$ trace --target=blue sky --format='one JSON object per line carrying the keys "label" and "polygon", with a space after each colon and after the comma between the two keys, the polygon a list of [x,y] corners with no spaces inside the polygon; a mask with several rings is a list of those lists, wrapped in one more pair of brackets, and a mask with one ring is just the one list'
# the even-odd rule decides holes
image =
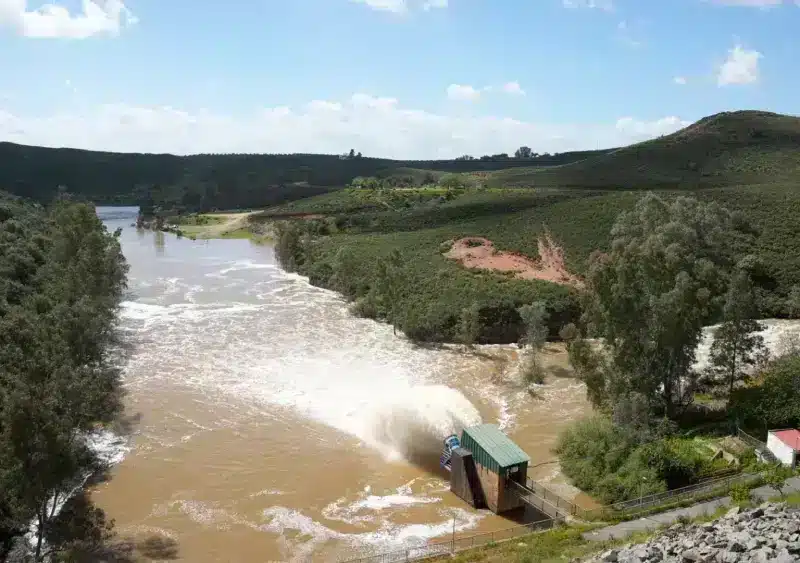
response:
{"label": "blue sky", "polygon": [[797,114],[799,75],[791,61],[800,60],[800,8],[794,0],[359,0],[57,0],[55,6],[29,0],[0,0],[0,140],[110,150],[158,152],[344,152],[352,146],[370,156],[440,157],[513,151],[521,143],[548,152],[625,144],[672,131],[703,116],[725,110],[760,109]]}

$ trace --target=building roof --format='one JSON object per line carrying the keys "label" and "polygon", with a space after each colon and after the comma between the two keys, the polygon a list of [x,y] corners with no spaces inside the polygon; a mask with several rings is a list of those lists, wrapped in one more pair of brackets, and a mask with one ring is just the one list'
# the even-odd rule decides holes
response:
{"label": "building roof", "polygon": [[786,445],[797,451],[800,451],[800,430],[794,429],[787,429],[785,430],[778,430],[770,432],[773,434]]}
{"label": "building roof", "polygon": [[529,456],[495,425],[491,424],[483,424],[473,427],[465,428],[464,433],[471,437],[473,441],[495,460],[500,468],[506,468],[531,461]]}

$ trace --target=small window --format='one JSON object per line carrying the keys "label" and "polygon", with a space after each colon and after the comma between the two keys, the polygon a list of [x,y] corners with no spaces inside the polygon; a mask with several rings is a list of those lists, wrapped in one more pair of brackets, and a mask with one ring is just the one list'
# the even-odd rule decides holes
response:
{"label": "small window", "polygon": [[517,473],[519,470],[519,466],[514,466],[509,469],[509,473],[512,474]]}

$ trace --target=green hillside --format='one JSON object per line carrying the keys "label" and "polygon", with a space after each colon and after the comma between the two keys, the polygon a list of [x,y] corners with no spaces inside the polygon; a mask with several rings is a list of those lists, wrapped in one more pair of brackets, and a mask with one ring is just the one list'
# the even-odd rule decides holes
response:
{"label": "green hillside", "polygon": [[390,159],[307,154],[266,155],[252,154],[212,154],[184,156],[101,152],[62,148],[55,149],[0,142],[0,187],[14,194],[48,203],[61,187],[72,193],[102,204],[140,204],[147,192],[164,207],[196,211],[237,208],[258,208],[328,192],[346,185],[356,176],[378,176],[416,185],[431,181],[444,172],[490,171],[521,166],[543,166],[572,162],[603,151],[547,154],[524,160],[498,155],[466,160],[416,161],[396,161]]}
{"label": "green hillside", "polygon": [[[407,291],[398,296],[404,315],[395,317],[379,303],[359,302],[358,312],[391,320],[409,335],[424,340],[454,340],[460,311],[478,303],[486,329],[481,337],[485,342],[514,341],[520,328],[516,307],[540,298],[549,304],[553,334],[565,320],[575,320],[579,308],[576,290],[544,281],[521,279],[502,273],[464,268],[441,254],[448,241],[465,237],[486,237],[497,249],[536,258],[539,253],[539,238],[547,232],[563,248],[566,267],[577,276],[585,272],[591,252],[609,248],[611,227],[619,213],[632,208],[645,189],[669,199],[682,195],[691,187],[694,198],[717,202],[745,218],[752,226],[752,234],[731,242],[740,257],[751,256],[762,316],[788,316],[787,298],[793,286],[800,285],[800,155],[800,119],[761,112],[739,112],[714,115],[672,135],[561,166],[535,169],[517,168],[488,173],[490,187],[471,189],[449,201],[434,190],[410,191],[405,201],[391,209],[357,192],[343,191],[297,201],[266,211],[259,219],[282,213],[324,214],[324,219],[303,224],[315,238],[300,269],[316,284],[342,291],[354,300],[368,300],[379,262],[395,250],[403,254]],[[347,266],[343,272],[342,249],[348,254]]]}
{"label": "green hillside", "polygon": [[760,111],[739,111],[722,113],[707,117],[673,134],[587,158],[578,162],[549,168],[520,168],[504,170],[489,174],[489,184],[496,186],[542,186],[640,189],[645,188],[696,188],[780,182],[800,179],[800,118]]}

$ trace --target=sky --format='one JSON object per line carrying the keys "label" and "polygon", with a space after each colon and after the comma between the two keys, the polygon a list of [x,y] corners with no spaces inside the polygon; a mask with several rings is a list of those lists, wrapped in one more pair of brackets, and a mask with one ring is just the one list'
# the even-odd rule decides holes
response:
{"label": "sky", "polygon": [[722,111],[753,109],[799,114],[800,60],[800,0],[225,0],[60,0],[47,4],[34,0],[0,0],[0,141],[126,152],[215,153],[345,153],[351,148],[367,156],[423,159],[512,152],[523,144],[540,153],[621,146],[672,132],[705,116]]}

